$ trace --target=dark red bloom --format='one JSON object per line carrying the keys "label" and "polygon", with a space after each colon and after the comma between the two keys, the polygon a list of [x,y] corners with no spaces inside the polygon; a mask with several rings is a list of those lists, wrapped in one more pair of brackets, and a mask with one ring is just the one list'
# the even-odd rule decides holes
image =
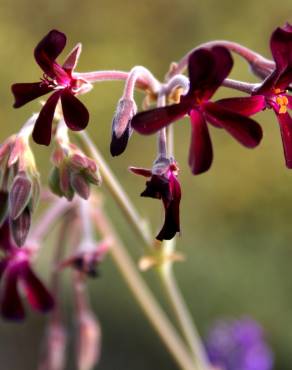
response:
{"label": "dark red bloom", "polygon": [[271,36],[270,45],[271,51],[276,64],[274,71],[265,79],[263,83],[255,92],[255,94],[260,94],[266,97],[266,106],[273,109],[277,117],[279,123],[282,139],[286,164],[288,168],[292,168],[292,119],[287,110],[287,108],[292,109],[292,96],[288,94],[289,85],[292,83],[292,25],[286,24],[284,27],[276,29]]}
{"label": "dark red bloom", "polygon": [[[216,127],[223,128],[244,146],[252,148],[258,145],[262,137],[262,131],[260,126],[254,121],[246,116],[250,115],[264,107],[264,100],[262,96],[228,99],[228,107],[224,107],[224,101],[214,102],[208,101],[220,86],[231,70],[233,65],[233,61],[231,55],[227,49],[223,47],[214,47],[211,49],[198,49],[191,54],[188,64],[188,69],[190,81],[190,85],[188,93],[180,97],[180,103],[139,113],[133,117],[131,124],[134,129],[140,133],[145,134],[152,134],[164,127],[188,114],[191,119],[192,133],[189,154],[189,164],[194,175],[208,170],[211,165],[213,157],[212,145],[207,124],[207,121]],[[245,112],[238,113],[236,109],[243,105]]]}
{"label": "dark red bloom", "polygon": [[19,248],[14,245],[11,238],[8,221],[6,221],[0,229],[0,248],[4,251],[5,255],[0,261],[0,276],[1,280],[0,293],[0,312],[3,317],[10,320],[21,320],[25,318],[25,313],[21,297],[23,293],[25,295],[30,305],[34,310],[42,312],[47,312],[53,307],[54,303],[52,296],[30,267],[30,253],[28,249],[23,247]]}
{"label": "dark red bloom", "polygon": [[179,181],[177,179],[177,173],[178,169],[175,162],[168,162],[168,165],[160,167],[155,165],[152,170],[142,168],[130,167],[130,170],[134,173],[146,177],[150,177],[150,180],[146,182],[146,189],[140,195],[144,197],[149,197],[162,200],[165,211],[165,220],[162,228],[156,237],[157,240],[170,240],[175,236],[177,232],[180,232],[180,221],[179,208],[181,197],[181,190]]}
{"label": "dark red bloom", "polygon": [[44,37],[36,47],[34,53],[36,61],[44,72],[41,82],[31,83],[19,83],[12,85],[12,89],[15,99],[14,107],[17,108],[22,106],[30,101],[40,97],[50,92],[54,91],[43,107],[36,122],[33,133],[33,138],[38,144],[49,145],[51,140],[52,122],[57,104],[60,98],[61,101],[64,119],[68,127],[72,130],[78,131],[83,129],[87,126],[89,119],[89,114],[86,108],[74,95],[87,90],[89,85],[86,81],[74,78],[72,73],[76,65],[81,49],[81,44],[77,45],[68,56],[63,66],[59,65],[55,60],[63,50],[66,44],[66,36],[62,33],[56,30],[52,30]]}

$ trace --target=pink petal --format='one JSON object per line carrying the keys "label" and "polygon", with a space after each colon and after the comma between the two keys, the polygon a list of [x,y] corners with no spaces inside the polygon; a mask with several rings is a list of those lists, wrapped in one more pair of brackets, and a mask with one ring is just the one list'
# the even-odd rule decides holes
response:
{"label": "pink petal", "polygon": [[132,118],[131,125],[135,130],[141,134],[149,135],[154,133],[158,131],[162,128],[167,126],[171,123],[183,117],[188,112],[189,108],[189,103],[185,102],[164,107],[152,109],[147,111],[141,112],[137,114]]}
{"label": "pink petal", "polygon": [[13,106],[14,108],[18,108],[35,99],[39,97],[44,95],[53,90],[52,88],[45,84],[40,82],[35,82],[37,83],[21,83],[13,84],[11,88],[13,94],[15,99],[15,102]]}
{"label": "pink petal", "polygon": [[238,141],[243,145],[247,147],[252,148],[258,145],[262,138],[262,130],[258,123],[253,120],[249,118],[239,114],[231,111],[216,103],[208,102],[205,106],[205,111],[207,120],[218,125],[220,125],[234,137]]}
{"label": "pink petal", "polygon": [[77,64],[82,50],[82,46],[81,43],[78,43],[71,51],[66,58],[64,63],[63,64],[63,69],[67,71],[68,72],[72,72],[75,68]]}
{"label": "pink petal", "polygon": [[55,110],[60,96],[60,90],[51,95],[44,106],[40,112],[34,127],[33,133],[32,135],[35,142],[42,145],[49,145],[51,141],[52,122],[54,117]]}
{"label": "pink petal", "polygon": [[211,141],[208,128],[206,122],[201,113],[196,110],[192,110],[190,115],[192,128],[190,149],[189,150],[189,165],[191,170],[194,175],[202,173],[208,170],[212,164],[213,156],[212,144]]}
{"label": "pink petal", "polygon": [[284,113],[286,114],[276,114],[279,122],[282,140],[285,158],[287,168],[292,168],[292,119],[288,113]]}
{"label": "pink petal", "polygon": [[276,63],[276,68],[279,72],[283,72],[287,67],[292,67],[292,30],[286,27],[280,28],[279,26],[273,33],[271,37],[270,44],[271,51],[274,59]]}
{"label": "pink petal", "polygon": [[62,91],[61,98],[62,108],[65,122],[70,129],[75,131],[79,131],[85,129],[88,123],[89,119],[89,114],[87,108],[68,90],[66,89]]}
{"label": "pink petal", "polygon": [[63,50],[66,44],[66,38],[65,34],[60,32],[56,30],[51,30],[39,43],[36,47],[34,53],[35,58],[37,62],[42,69],[46,74],[52,78],[54,78],[54,73],[52,69],[53,64],[55,60]]}
{"label": "pink petal", "polygon": [[288,108],[291,109],[292,109],[292,96],[290,95],[286,95],[286,96],[288,100]]}
{"label": "pink petal", "polygon": [[230,98],[222,99],[215,102],[227,109],[246,116],[250,116],[255,114],[261,111],[266,107],[265,98],[264,96],[260,95],[253,95],[255,96],[246,97]]}

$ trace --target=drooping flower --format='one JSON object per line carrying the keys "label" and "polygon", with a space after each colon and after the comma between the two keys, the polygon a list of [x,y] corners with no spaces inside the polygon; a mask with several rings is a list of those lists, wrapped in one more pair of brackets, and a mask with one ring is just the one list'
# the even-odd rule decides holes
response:
{"label": "drooping flower", "polygon": [[244,318],[239,320],[223,320],[216,323],[210,330],[207,336],[206,343],[207,352],[211,363],[217,368],[227,370],[271,370],[273,366],[273,355],[271,350],[265,341],[263,330],[258,323],[251,319],[247,318]]}
{"label": "drooping flower", "polygon": [[[214,47],[211,49],[206,49],[202,48],[193,52],[189,58],[188,67],[190,82],[188,94],[180,96],[180,103],[141,112],[134,116],[131,122],[131,126],[137,131],[142,134],[152,134],[164,127],[188,114],[190,116],[192,129],[191,142],[189,152],[189,164],[193,174],[199,174],[206,171],[210,168],[213,157],[213,152],[207,122],[211,123],[213,126],[223,128],[245,147],[252,148],[258,145],[262,137],[262,131],[260,126],[253,120],[246,117],[264,108],[264,98],[261,96],[254,96],[250,97],[229,99],[229,105],[227,109],[222,102],[211,102],[210,99],[228,75],[233,65],[233,61],[231,55],[227,49],[223,47]],[[241,109],[241,113],[237,112],[238,105]]]}
{"label": "drooping flower", "polygon": [[68,127],[72,130],[78,131],[83,129],[87,126],[89,119],[89,114],[86,108],[74,95],[83,93],[89,90],[91,86],[87,81],[80,79],[74,78],[73,72],[78,60],[81,50],[81,44],[77,45],[68,56],[62,66],[55,61],[63,50],[66,44],[66,35],[56,30],[52,30],[42,39],[36,47],[34,53],[36,61],[44,72],[43,77],[40,82],[30,83],[17,83],[11,86],[15,99],[14,107],[18,108],[31,101],[53,91],[53,93],[49,98],[41,110],[33,131],[33,138],[38,144],[49,145],[51,140],[52,124],[57,103],[61,100],[62,109],[65,121]]}
{"label": "drooping flower", "polygon": [[52,296],[33,271],[30,264],[30,259],[31,257],[29,249],[24,247],[20,248],[16,247],[11,238],[9,224],[7,220],[0,228],[0,247],[5,255],[0,261],[0,277],[1,281],[0,290],[0,313],[5,319],[12,320],[21,320],[25,318],[25,313],[21,297],[25,295],[31,307],[35,310],[41,312],[47,312],[53,307],[54,303]]}
{"label": "drooping flower", "polygon": [[133,167],[128,168],[134,173],[151,179],[146,182],[146,189],[141,194],[142,197],[149,197],[162,200],[165,211],[165,216],[164,223],[162,228],[156,237],[157,240],[170,240],[175,236],[177,232],[180,232],[180,221],[179,208],[181,197],[181,191],[180,184],[177,178],[178,167],[175,161],[164,158],[159,158],[154,164],[152,170],[148,169]]}
{"label": "drooping flower", "polygon": [[277,117],[279,123],[282,139],[285,158],[287,167],[292,169],[292,119],[286,109],[292,109],[292,96],[288,93],[289,86],[292,82],[292,25],[286,24],[284,27],[278,28],[272,34],[270,41],[270,47],[276,65],[274,71],[266,78],[261,86],[255,90],[254,94],[260,94],[265,96],[266,106],[273,109]]}

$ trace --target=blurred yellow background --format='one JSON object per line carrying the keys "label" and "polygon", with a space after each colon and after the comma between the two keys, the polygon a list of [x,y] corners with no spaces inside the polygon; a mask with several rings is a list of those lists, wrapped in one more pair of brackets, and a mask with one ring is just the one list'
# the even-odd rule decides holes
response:
{"label": "blurred yellow background", "polygon": [[[265,112],[256,116],[264,130],[264,139],[259,148],[251,151],[242,147],[223,131],[211,128],[215,157],[211,171],[197,177],[192,176],[187,165],[190,130],[188,119],[175,123],[176,158],[179,163],[183,195],[181,207],[182,213],[182,234],[178,241],[178,249],[187,256],[186,263],[176,265],[177,277],[202,335],[206,332],[208,325],[217,317],[250,315],[263,325],[276,356],[276,369],[291,370],[292,316],[292,172],[285,168],[278,125],[272,112]],[[162,79],[172,61],[178,60],[190,49],[202,42],[217,39],[234,40],[269,56],[269,37],[274,28],[292,20],[292,0],[273,1],[189,0],[100,1],[94,0],[8,1],[0,0],[0,44],[1,56],[0,79],[1,142],[10,134],[18,130],[31,112],[39,109],[38,102],[33,102],[18,111],[12,108],[13,99],[10,90],[11,83],[37,81],[42,74],[33,58],[33,50],[38,41],[51,29],[55,28],[66,33],[68,40],[66,52],[80,40],[84,48],[77,71],[112,69],[128,70],[135,65],[144,65],[152,71],[156,77]],[[151,328],[129,292],[109,256],[102,268],[102,278],[90,282],[93,305],[103,328],[103,351],[99,368],[105,370],[175,370],[176,366]],[[127,172],[127,166],[150,166],[155,157],[155,138],[133,135],[127,150],[121,157],[112,159],[109,154],[110,131],[112,116],[123,89],[121,81],[98,84],[89,95],[82,97],[91,114],[89,131],[143,216],[150,219],[155,233],[161,224],[162,213],[159,202],[138,197],[144,186],[144,180]],[[2,322],[0,326],[0,368],[4,370],[35,370],[38,359],[38,350],[43,334],[45,318],[31,314],[29,319],[21,325]],[[138,240],[129,236],[129,229],[111,199],[107,197],[108,208],[136,260],[142,255]],[[34,146],[43,181],[46,185],[50,150]],[[246,63],[235,58],[236,64],[231,77],[248,81],[255,81]],[[66,280],[64,294],[67,298],[65,309],[68,324],[74,319],[70,299],[70,279]],[[151,272],[145,274],[164,305],[165,301],[155,276]],[[72,340],[70,344],[68,369],[74,369],[74,349]],[[220,96],[231,92],[221,90]],[[50,242],[45,246],[49,254]],[[70,338],[75,330],[71,329]]]}

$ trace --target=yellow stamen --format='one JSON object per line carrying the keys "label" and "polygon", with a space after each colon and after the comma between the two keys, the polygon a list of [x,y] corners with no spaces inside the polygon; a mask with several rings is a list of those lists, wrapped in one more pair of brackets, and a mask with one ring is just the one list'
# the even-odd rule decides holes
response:
{"label": "yellow stamen", "polygon": [[[288,98],[285,96],[280,95],[276,97],[276,102],[279,106],[279,114],[285,114],[287,112]],[[275,89],[278,90],[280,89]]]}

